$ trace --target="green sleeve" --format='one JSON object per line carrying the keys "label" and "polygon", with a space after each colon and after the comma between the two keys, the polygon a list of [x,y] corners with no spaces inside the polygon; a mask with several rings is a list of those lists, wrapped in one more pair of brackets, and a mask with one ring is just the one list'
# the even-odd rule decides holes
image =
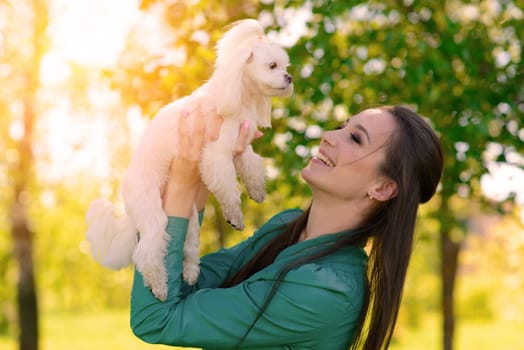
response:
{"label": "green sleeve", "polygon": [[223,248],[213,253],[208,254],[202,257],[200,263],[200,274],[197,283],[197,288],[215,288],[221,286],[224,281],[230,276],[237,272],[244,264],[248,262],[251,257],[255,255],[258,250],[265,242],[265,240],[261,242],[259,236],[252,236],[232,247],[228,248]]}
{"label": "green sleeve", "polygon": [[[254,235],[232,247],[228,248],[223,248],[213,253],[205,255],[201,258],[200,267],[201,272],[196,287],[199,288],[212,288],[219,287],[225,280],[248,262],[258,251],[264,245],[276,234],[281,231],[275,229],[281,228],[287,221],[295,218],[302,211],[298,210],[288,210],[274,216],[263,225]],[[194,287],[185,285],[184,291],[190,292]],[[202,214],[199,219],[202,220]]]}
{"label": "green sleeve", "polygon": [[[253,253],[254,248],[252,243],[255,240],[251,237],[243,241],[232,247],[219,249],[218,251],[203,256],[200,261],[200,273],[196,285],[192,286],[183,283],[182,290],[184,294],[190,293],[196,289],[204,288],[219,287],[227,278],[241,267]],[[199,221],[201,226],[203,218],[203,211],[199,213]]]}
{"label": "green sleeve", "polygon": [[[169,273],[168,280],[168,299],[162,302],[155,298],[144,284],[141,274],[136,270],[131,299],[131,326],[135,335],[147,342],[152,343],[220,349],[234,349],[239,341],[255,319],[274,282],[272,274],[265,276],[263,270],[237,286],[230,288],[204,288],[198,289],[187,295],[181,294],[183,244],[189,220],[180,218],[169,218],[167,231],[171,236],[166,262]],[[346,322],[342,319],[338,320],[332,319],[342,307],[346,310],[349,306],[344,293],[325,287],[325,280],[318,280],[318,271],[309,270],[308,266],[304,266],[288,273],[264,314],[258,321],[242,344],[241,348],[270,347],[300,342],[317,337],[328,327]]]}

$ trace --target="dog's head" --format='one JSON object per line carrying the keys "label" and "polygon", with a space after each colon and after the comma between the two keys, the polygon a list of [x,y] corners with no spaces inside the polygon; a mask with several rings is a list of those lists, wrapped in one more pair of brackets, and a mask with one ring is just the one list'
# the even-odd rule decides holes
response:
{"label": "dog's head", "polygon": [[291,75],[286,71],[289,64],[289,59],[287,54],[283,49],[276,45],[263,41],[253,48],[249,48],[249,55],[246,61],[244,69],[244,84],[250,85],[255,87],[257,92],[268,97],[277,96],[289,97],[293,91],[293,84]]}
{"label": "dog's head", "polygon": [[241,103],[254,103],[261,116],[262,126],[269,126],[270,96],[290,96],[293,91],[293,84],[291,76],[286,70],[289,64],[288,54],[280,47],[268,41],[259,22],[251,19],[235,22],[217,44],[217,57],[215,71],[210,81],[213,91],[216,95],[219,102],[219,113],[225,115],[237,113]]}

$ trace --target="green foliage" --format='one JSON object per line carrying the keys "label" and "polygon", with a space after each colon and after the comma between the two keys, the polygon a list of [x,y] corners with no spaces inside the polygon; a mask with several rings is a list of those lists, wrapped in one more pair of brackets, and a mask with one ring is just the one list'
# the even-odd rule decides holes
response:
{"label": "green foliage", "polygon": [[[338,106],[351,115],[366,107],[381,104],[408,104],[430,119],[441,137],[446,154],[445,178],[442,184],[445,197],[458,193],[465,198],[478,198],[480,194],[476,183],[485,170],[482,155],[488,142],[496,142],[522,151],[524,145],[522,133],[523,94],[523,64],[518,33],[523,32],[522,11],[516,10],[513,2],[502,2],[499,12],[489,12],[481,6],[479,18],[471,20],[459,17],[464,5],[456,1],[437,2],[351,2],[351,7],[346,3],[314,0],[308,32],[288,50],[292,59],[296,88],[294,96],[286,105],[289,117],[275,121],[275,133],[291,131],[293,136],[288,144],[290,152],[279,152],[275,161],[290,171],[283,175],[286,182],[296,183],[295,173],[302,165],[292,160],[296,147],[305,146],[310,150],[319,140],[308,140],[303,125],[295,129],[288,119],[299,118],[309,126],[333,127]],[[275,14],[275,23],[285,23],[269,4],[266,9],[268,13]],[[498,60],[504,59],[506,53],[512,58],[503,65]],[[295,5],[296,1],[279,4],[283,7]]]}
{"label": "green foliage", "polygon": [[[214,45],[223,32],[225,26],[238,19],[246,17],[254,17],[256,9],[254,1],[209,1],[187,2],[180,1],[167,4],[153,0],[143,0],[140,7],[143,11],[148,12],[155,16],[154,20],[162,23],[167,28],[164,34],[170,37],[164,39],[170,43],[165,49],[176,51],[186,57],[177,63],[163,61],[158,59],[158,53],[149,52],[142,47],[142,43],[138,42],[137,33],[141,30],[138,26],[129,38],[128,48],[121,57],[118,68],[106,71],[106,75],[116,89],[120,91],[126,103],[139,105],[147,116],[154,116],[160,107],[175,99],[188,95],[210,77],[214,67]],[[129,77],[133,77],[133,84],[129,84]]]}
{"label": "green foliage", "polygon": [[125,269],[117,272],[103,268],[91,258],[88,252],[88,245],[84,238],[86,229],[84,219],[89,203],[85,198],[94,198],[98,196],[97,184],[80,177],[73,188],[54,188],[51,204],[44,202],[35,202],[32,211],[33,223],[39,234],[36,238],[37,253],[35,259],[39,278],[38,282],[41,304],[47,310],[96,310],[109,305],[122,308],[128,306],[129,288],[132,278],[132,268]]}
{"label": "green foliage", "polygon": [[[457,193],[464,198],[479,198],[479,177],[486,172],[482,156],[488,143],[493,141],[518,150],[523,150],[521,117],[523,108],[522,73],[521,47],[517,34],[524,30],[518,9],[512,1],[501,3],[498,11],[488,11],[482,6],[477,6],[480,12],[477,18],[460,17],[466,5],[456,1],[422,3],[414,2],[312,1],[311,15],[306,24],[307,31],[288,50],[292,63],[290,70],[295,80],[295,93],[291,98],[275,100],[272,127],[256,145],[257,150],[270,159],[281,172],[269,183],[269,189],[274,191],[283,183],[291,184],[292,191],[288,195],[302,195],[306,188],[297,175],[318,144],[319,131],[334,127],[349,115],[376,104],[408,104],[430,119],[441,136],[446,156],[446,166],[442,188],[445,198]],[[132,48],[123,56],[123,71],[110,74],[116,87],[122,90],[127,101],[138,103],[148,115],[154,114],[159,106],[191,92],[211,74],[214,57],[213,46],[226,24],[238,18],[260,15],[273,18],[273,24],[267,29],[277,32],[293,20],[293,13],[309,5],[301,1],[262,2],[258,12],[249,1],[237,9],[235,2],[217,5],[213,2],[201,2],[193,5],[176,3],[164,7],[165,20],[172,28],[174,46],[185,50],[187,58],[184,64],[172,67],[160,64],[146,72],[142,65],[125,58],[136,53]],[[210,34],[206,45],[194,41],[193,34],[201,30]],[[157,1],[143,1],[143,9],[150,9]],[[127,84],[129,75],[137,82],[133,87]],[[509,62],[499,63],[509,55]]]}
{"label": "green foliage", "polygon": [[459,305],[459,314],[462,319],[477,319],[492,320],[495,315],[495,313],[491,304],[491,299],[492,295],[491,291],[485,288],[481,288],[477,287],[468,294],[462,301]]}

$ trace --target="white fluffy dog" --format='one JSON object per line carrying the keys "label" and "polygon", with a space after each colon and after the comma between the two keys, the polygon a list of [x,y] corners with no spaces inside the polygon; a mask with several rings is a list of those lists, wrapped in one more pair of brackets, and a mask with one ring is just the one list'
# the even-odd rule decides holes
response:
{"label": "white fluffy dog", "polygon": [[[163,210],[161,197],[170,171],[171,161],[178,153],[178,122],[182,114],[204,113],[204,118],[211,118],[219,114],[224,118],[218,139],[204,146],[200,167],[202,179],[221,205],[225,217],[235,229],[244,229],[240,193],[236,177],[238,173],[250,197],[258,202],[264,201],[265,193],[264,169],[261,159],[249,145],[240,156],[232,157],[241,121],[249,120],[249,137],[252,137],[258,127],[271,127],[271,96],[290,96],[293,90],[292,78],[286,70],[290,60],[283,49],[267,40],[260,24],[256,20],[246,19],[235,23],[218,43],[215,70],[209,81],[191,94],[162,108],[145,131],[127,170],[122,183],[122,194],[127,215],[117,216],[113,205],[105,199],[97,199],[90,205],[86,220],[89,226],[85,236],[91,245],[91,254],[104,266],[116,269],[129,265],[132,259],[143,276],[145,283],[159,299],[165,300],[167,296],[167,275],[164,259],[169,238],[166,232],[167,217]],[[199,226],[195,205],[184,248],[184,279],[190,284],[196,283],[199,272]]]}

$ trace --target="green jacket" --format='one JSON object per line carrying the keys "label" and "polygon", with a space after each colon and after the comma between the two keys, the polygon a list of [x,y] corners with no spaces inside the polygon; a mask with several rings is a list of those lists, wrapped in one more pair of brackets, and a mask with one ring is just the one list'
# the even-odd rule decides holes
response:
{"label": "green jacket", "polygon": [[275,216],[265,224],[249,239],[229,249],[222,249],[215,253],[204,256],[201,261],[201,273],[196,286],[189,286],[182,281],[183,244],[188,225],[188,219],[170,217],[167,226],[167,231],[171,237],[166,262],[169,273],[168,280],[168,299],[162,302],[155,298],[143,282],[141,274],[136,270],[131,297],[131,327],[136,336],[147,342],[212,349],[258,349],[262,350],[293,349],[335,350],[348,348],[354,335],[363,301],[367,260],[367,255],[361,247],[348,247],[313,262],[297,267],[287,273],[268,307],[239,346],[239,341],[255,319],[281,268],[290,262],[333,243],[342,235],[352,234],[347,231],[319,237],[294,244],[282,251],[271,265],[253,275],[239,285],[229,288],[220,288],[221,283],[230,275],[235,272],[272,238],[283,232],[284,226],[300,215],[301,210],[287,210]]}

